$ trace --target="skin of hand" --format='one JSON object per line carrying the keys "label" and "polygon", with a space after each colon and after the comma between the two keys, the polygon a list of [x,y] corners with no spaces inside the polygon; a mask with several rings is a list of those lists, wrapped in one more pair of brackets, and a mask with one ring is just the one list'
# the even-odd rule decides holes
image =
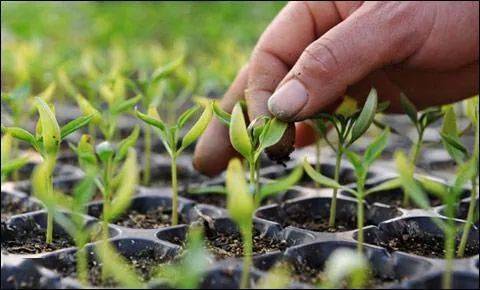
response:
{"label": "skin of hand", "polygon": [[[313,117],[319,112],[332,111],[341,101],[345,94],[363,102],[372,86],[376,88],[380,99],[390,101],[390,112],[401,112],[399,101],[400,92],[404,92],[419,109],[455,102],[478,94],[479,50],[479,3],[455,1],[449,2],[352,2],[288,2],[261,36],[252,53],[248,64],[242,68],[220,103],[223,110],[231,111],[237,100],[246,99],[248,115],[251,120],[260,115],[272,115],[287,122],[296,122],[296,145],[306,145],[313,141],[313,132],[301,121]],[[229,141],[228,129],[215,118],[199,141],[195,151],[194,166],[200,172],[211,176],[220,173],[226,166],[231,156],[238,156]],[[289,134],[284,139],[295,138],[295,134]],[[294,140],[285,140],[288,144]]]}

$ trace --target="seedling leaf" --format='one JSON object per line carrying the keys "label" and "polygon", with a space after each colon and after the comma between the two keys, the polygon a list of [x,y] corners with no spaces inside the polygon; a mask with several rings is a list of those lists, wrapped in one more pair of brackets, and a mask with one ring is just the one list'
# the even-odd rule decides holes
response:
{"label": "seedling leaf", "polygon": [[213,104],[213,109],[216,116],[221,122],[228,126],[230,126],[231,118],[231,114],[228,113],[219,107],[217,101],[214,101]]}
{"label": "seedling leaf", "polygon": [[369,166],[380,156],[382,152],[385,148],[388,142],[389,134],[390,136],[390,131],[388,127],[384,130],[367,148],[364,155],[364,166]]}
{"label": "seedling leaf", "polygon": [[134,130],[132,132],[128,137],[121,141],[118,145],[118,149],[114,159],[115,162],[118,162],[124,159],[128,152],[130,148],[134,146],[139,136],[140,129],[139,126],[135,126]]}
{"label": "seedling leaf", "polygon": [[182,129],[191,117],[197,112],[199,108],[198,106],[193,106],[195,107],[190,108],[184,112],[182,114],[178,119],[178,122],[177,122],[179,130],[180,129]]}
{"label": "seedling leaf", "polygon": [[252,146],[247,129],[245,121],[241,104],[237,103],[233,109],[230,127],[229,134],[232,145],[241,155],[247,159],[252,159]]}
{"label": "seedling leaf", "polygon": [[425,193],[413,177],[414,169],[413,165],[410,163],[404,153],[398,150],[395,154],[395,162],[404,191],[404,194],[408,194],[414,202],[422,208],[427,209],[430,207],[428,199]]}
{"label": "seedling leaf", "polygon": [[271,195],[288,190],[292,186],[298,182],[301,178],[303,174],[303,166],[297,166],[289,175],[283,178],[270,183],[265,184],[261,187],[260,192],[261,200]]}
{"label": "seedling leaf", "polygon": [[125,112],[132,108],[141,100],[142,96],[143,95],[137,95],[136,97],[125,100],[119,103],[114,105],[110,110],[110,111],[113,115],[117,115]]}
{"label": "seedling leaf", "polygon": [[186,134],[183,138],[181,146],[179,150],[182,151],[195,141],[195,140],[199,138],[200,136],[205,130],[210,122],[213,115],[213,109],[211,105],[212,104],[210,104],[205,107],[204,111],[198,120],[193,126]]}
{"label": "seedling leaf", "polygon": [[400,103],[404,111],[413,123],[416,125],[418,122],[417,110],[415,106],[407,97],[404,93],[401,93],[400,98]]}
{"label": "seedling leaf", "polygon": [[227,197],[227,206],[229,213],[232,218],[239,226],[242,229],[251,227],[251,221],[254,210],[255,210],[254,201],[249,191],[245,177],[243,167],[239,159],[235,158],[230,160],[227,170],[226,177],[226,186],[228,194]]}
{"label": "seedling leaf", "polygon": [[341,188],[341,185],[334,180],[325,176],[318,172],[309,164],[307,160],[304,160],[303,165],[304,168],[306,173],[316,182],[320,184],[330,188],[337,189]]}
{"label": "seedling leaf", "polygon": [[361,112],[354,124],[352,130],[350,145],[356,140],[362,136],[364,132],[368,129],[372,122],[376,113],[377,107],[377,92],[373,87]]}
{"label": "seedling leaf", "polygon": [[36,140],[34,136],[29,132],[21,128],[17,127],[3,127],[2,125],[2,133],[9,134],[13,137],[20,140],[28,143],[32,146],[38,151],[38,145]]}
{"label": "seedling leaf", "polygon": [[67,136],[81,128],[86,125],[91,121],[95,114],[91,114],[87,116],[82,116],[76,119],[71,121],[65,125],[61,128],[61,140],[64,140]]}
{"label": "seedling leaf", "polygon": [[40,98],[35,97],[37,108],[39,112],[42,129],[42,138],[43,146],[45,153],[50,154],[58,154],[61,138],[60,128],[53,112],[47,104]]}
{"label": "seedling leaf", "polygon": [[394,178],[386,181],[369,189],[366,191],[366,195],[371,194],[377,192],[385,191],[390,190],[401,187],[401,182],[400,178]]}

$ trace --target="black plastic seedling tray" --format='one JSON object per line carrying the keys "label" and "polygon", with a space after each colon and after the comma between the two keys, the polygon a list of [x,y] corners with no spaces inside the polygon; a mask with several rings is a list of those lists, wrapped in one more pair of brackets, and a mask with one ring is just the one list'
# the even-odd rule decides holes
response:
{"label": "black plastic seedling tray", "polygon": [[[182,253],[188,225],[192,223],[203,223],[205,227],[207,248],[213,253],[211,263],[201,283],[202,288],[229,289],[238,288],[241,274],[241,252],[230,251],[229,246],[239,240],[238,231],[225,209],[226,201],[223,195],[211,194],[206,197],[186,194],[187,188],[203,185],[223,185],[223,176],[206,182],[192,171],[188,158],[180,162],[180,168],[184,168],[184,183],[181,190],[178,210],[181,224],[171,227],[167,218],[171,212],[171,195],[168,185],[168,159],[163,155],[154,154],[152,178],[158,185],[151,187],[139,187],[126,214],[110,224],[110,240],[122,255],[131,260],[140,261],[147,257],[142,273],[148,273],[147,264],[158,264],[170,262]],[[344,192],[339,192],[337,208],[337,218],[339,226],[335,232],[323,230],[322,225],[327,220],[332,193],[330,189],[318,188],[305,176],[300,183],[277,197],[268,200],[255,212],[254,225],[256,242],[264,246],[254,256],[250,286],[255,287],[257,281],[277,263],[287,263],[292,271],[291,288],[313,288],[312,284],[321,272],[328,257],[337,248],[356,248],[356,200]],[[432,221],[431,217],[443,218],[443,207],[432,198],[433,211],[424,211],[414,207],[406,209],[399,207],[396,202],[401,194],[401,188],[368,197],[365,206],[365,253],[372,267],[372,278],[369,288],[420,288],[435,289],[441,286],[441,277],[445,267],[443,258],[396,247],[391,241],[408,241],[413,237],[417,243],[442,242],[443,234]],[[1,288],[82,288],[74,273],[76,248],[68,244],[48,252],[33,254],[14,254],[6,247],[8,241],[20,235],[28,235],[34,228],[45,229],[45,215],[38,200],[30,196],[30,185],[28,181],[2,184],[2,273]],[[458,288],[479,288],[479,244],[478,227],[473,227],[469,237],[467,258],[454,260],[453,287]],[[58,188],[68,191],[82,176],[81,171],[72,165],[60,165],[54,181]],[[396,176],[389,163],[381,163],[371,169],[367,184],[371,185]],[[262,183],[287,174],[298,160],[292,160],[284,166],[276,165],[261,169]],[[98,200],[89,204],[85,222],[95,224],[102,212],[102,201]],[[355,178],[351,167],[344,165],[341,170],[341,183],[355,187]],[[333,176],[334,164],[332,158],[323,158],[321,170],[326,176]],[[462,224],[469,199],[468,188],[459,206],[458,222]],[[99,264],[93,250],[98,243],[94,242],[87,245],[90,265]],[[151,220],[165,214],[165,223],[156,223]],[[57,225],[54,232],[58,235],[67,236]],[[150,283],[151,289],[169,286]]]}

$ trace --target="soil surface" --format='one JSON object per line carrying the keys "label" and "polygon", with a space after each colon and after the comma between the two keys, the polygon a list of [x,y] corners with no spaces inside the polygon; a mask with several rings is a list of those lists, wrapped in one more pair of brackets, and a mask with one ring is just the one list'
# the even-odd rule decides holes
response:
{"label": "soil surface", "polygon": [[53,237],[53,242],[48,244],[45,242],[46,230],[37,226],[21,231],[17,231],[13,229],[6,229],[7,226],[2,223],[2,242],[1,247],[2,251],[13,254],[34,254],[50,252],[74,246],[74,241],[68,235],[64,234],[61,235],[54,232]]}
{"label": "soil surface", "polygon": [[[403,191],[399,189],[397,190],[389,191],[385,192],[383,191],[372,194],[366,197],[366,201],[371,204],[376,202],[391,206],[392,207],[398,208],[413,209],[419,207],[412,201],[406,206],[403,205]],[[428,195],[429,201],[432,207],[434,207],[442,205],[442,201],[438,198],[434,196]]]}
{"label": "soil surface", "polygon": [[[290,271],[291,276],[291,280],[303,283],[314,285],[318,285],[323,282],[327,281],[327,277],[325,272],[320,268],[313,268],[305,264],[299,264],[293,265],[289,263],[283,262],[287,267]],[[370,273],[370,277],[364,286],[364,288],[384,288],[391,284],[400,283],[401,281],[392,277],[382,277],[374,273]],[[340,285],[341,288],[346,289],[348,288],[347,280]]]}
{"label": "soil surface", "polygon": [[185,193],[180,196],[187,198],[196,202],[199,203],[211,205],[223,208],[227,208],[227,200],[226,195],[222,194],[214,194],[216,193],[208,194],[185,194]]}
{"label": "soil surface", "polygon": [[26,200],[18,197],[7,194],[2,194],[1,205],[1,221],[4,221],[14,215],[20,214],[33,211],[40,210],[41,208],[39,205],[30,203]]}
{"label": "soil surface", "polygon": [[[345,218],[341,218],[337,217],[334,228],[330,228],[328,224],[328,216],[323,218],[313,218],[304,212],[296,211],[290,214],[285,213],[277,221],[284,227],[291,226],[314,231],[321,232],[341,232],[353,230],[357,229],[356,217],[353,214],[349,219]],[[369,225],[368,221],[365,219],[365,226]]]}
{"label": "soil surface", "polygon": [[[414,237],[407,235],[403,235],[400,237],[392,237],[387,241],[375,241],[374,244],[385,248],[389,251],[401,251],[421,256],[433,258],[444,258],[445,254],[444,247],[444,239],[441,237],[436,237],[432,236],[419,238],[420,237]],[[474,256],[479,254],[479,248],[478,244],[472,245],[467,244],[465,252],[465,257],[469,257]],[[458,246],[459,242],[458,240],[455,245]]]}
{"label": "soil surface", "polygon": [[[171,225],[171,214],[172,212],[170,208],[162,207],[157,207],[157,208],[149,210],[143,213],[132,209],[130,210],[115,221],[114,224],[130,228],[141,229],[152,229],[169,226]],[[179,213],[179,224],[185,223],[181,215]]]}
{"label": "soil surface", "polygon": [[[148,282],[154,274],[157,267],[166,261],[166,259],[162,257],[158,257],[152,249],[140,250],[135,256],[126,257],[126,261],[128,262],[128,267],[136,272],[142,283],[143,282]],[[94,286],[117,287],[120,285],[113,279],[108,277],[105,281],[102,281],[102,264],[94,261],[90,261],[88,269],[88,280],[89,284]],[[68,263],[70,264],[61,266],[56,270],[64,277],[77,278],[76,267],[76,263]]]}

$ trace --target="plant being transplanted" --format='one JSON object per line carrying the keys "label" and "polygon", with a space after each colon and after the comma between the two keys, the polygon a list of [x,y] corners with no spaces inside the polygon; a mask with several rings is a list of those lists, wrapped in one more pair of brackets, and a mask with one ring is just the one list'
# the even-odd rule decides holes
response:
{"label": "plant being transplanted", "polygon": [[[414,104],[402,93],[400,97],[400,103],[404,111],[409,118],[413,124],[417,132],[418,136],[413,145],[410,152],[410,159],[413,164],[416,165],[423,143],[423,139],[424,133],[428,126],[432,124],[443,116],[443,113],[440,107],[435,107],[429,108],[425,110],[419,114]],[[402,207],[409,207],[409,195],[404,193]]]}
{"label": "plant being transplanted", "polygon": [[462,143],[460,138],[462,133],[457,129],[456,115],[453,106],[449,106],[446,108],[441,133],[442,141],[447,151],[452,158],[460,166],[473,159],[476,166],[476,171],[470,180],[471,186],[471,193],[465,226],[464,225],[463,233],[457,254],[460,258],[464,256],[467,240],[471,227],[474,222],[474,216],[478,192],[477,191],[477,179],[479,172],[478,168],[479,156],[479,110],[478,97],[467,100],[467,116],[470,120],[474,131],[474,144],[473,151],[469,152]]}
{"label": "plant being transplanted", "polygon": [[461,197],[463,190],[463,186],[473,178],[478,173],[478,159],[472,158],[460,165],[452,185],[446,185],[421,176],[414,178],[414,166],[407,158],[403,152],[400,151],[395,153],[395,160],[398,171],[401,184],[404,190],[417,205],[426,210],[431,210],[431,209],[425,189],[441,198],[446,208],[445,212],[448,219],[446,221],[436,218],[432,218],[433,220],[444,233],[445,237],[445,244],[444,248],[446,263],[445,269],[442,280],[442,288],[449,289],[452,287],[452,281],[453,261],[455,254],[455,241],[458,229],[455,221],[456,211],[456,205]]}
{"label": "plant being transplanted", "polygon": [[144,122],[157,128],[163,144],[171,159],[171,176],[172,198],[172,217],[171,221],[172,225],[177,225],[178,221],[178,214],[177,210],[178,206],[178,192],[177,169],[177,159],[183,151],[200,137],[207,127],[213,115],[212,103],[207,103],[202,114],[196,122],[181,139],[179,134],[193,116],[201,107],[197,105],[184,112],[177,120],[176,124],[169,126],[162,121],[155,107],[151,106],[148,111],[148,115],[137,111],[137,116]]}
{"label": "plant being transplanted", "polygon": [[[88,124],[94,115],[82,116],[68,123],[64,126],[60,128],[53,110],[42,98],[36,97],[36,104],[39,115],[39,119],[37,123],[35,135],[25,130],[18,127],[5,127],[2,125],[1,129],[3,134],[9,134],[13,137],[30,144],[42,157],[45,168],[43,172],[46,179],[46,187],[39,187],[39,190],[35,190],[34,192],[40,200],[45,201],[54,198],[53,182],[52,177],[60,147],[61,142],[69,135],[84,126]],[[52,212],[55,204],[46,202],[48,214],[46,239],[46,243],[51,243],[53,235],[53,219]]]}
{"label": "plant being transplanted", "polygon": [[224,123],[229,126],[229,133],[232,146],[247,160],[250,174],[250,184],[255,201],[255,204],[259,204],[262,197],[260,193],[259,173],[260,167],[260,156],[266,149],[278,143],[287,129],[288,124],[277,119],[264,116],[258,118],[254,120],[247,126],[244,116],[243,103],[238,102],[234,107],[231,115],[224,111],[214,102],[214,111],[217,117]]}
{"label": "plant being transplanted", "polygon": [[[336,160],[334,178],[337,185],[339,181],[342,158],[347,149],[366,132],[373,122],[382,128],[382,125],[374,119],[376,113],[383,111],[389,106],[387,102],[381,103],[377,105],[377,94],[376,89],[372,88],[362,110],[343,108],[339,111],[333,114],[319,114],[319,120],[316,120],[315,122],[322,138],[331,148],[336,154]],[[337,196],[338,188],[334,188],[332,201],[330,206],[329,227],[334,228],[335,226]],[[331,124],[337,135],[338,142],[336,146],[327,138],[327,129],[326,124]]]}
{"label": "plant being transplanted", "polygon": [[349,192],[357,198],[357,226],[358,230],[357,237],[358,242],[357,247],[359,252],[363,252],[363,245],[364,237],[363,233],[364,221],[364,202],[365,198],[368,194],[393,188],[399,185],[399,178],[392,179],[367,190],[365,188],[365,184],[369,167],[371,166],[376,159],[378,159],[387,144],[390,133],[389,129],[387,128],[368,146],[363,156],[361,156],[349,150],[345,151],[347,157],[352,164],[354,168],[357,181],[357,187],[353,189],[340,185],[336,180],[327,177],[318,172],[305,160],[304,163],[304,167],[307,174],[316,182],[324,186],[335,189],[341,189]]}

